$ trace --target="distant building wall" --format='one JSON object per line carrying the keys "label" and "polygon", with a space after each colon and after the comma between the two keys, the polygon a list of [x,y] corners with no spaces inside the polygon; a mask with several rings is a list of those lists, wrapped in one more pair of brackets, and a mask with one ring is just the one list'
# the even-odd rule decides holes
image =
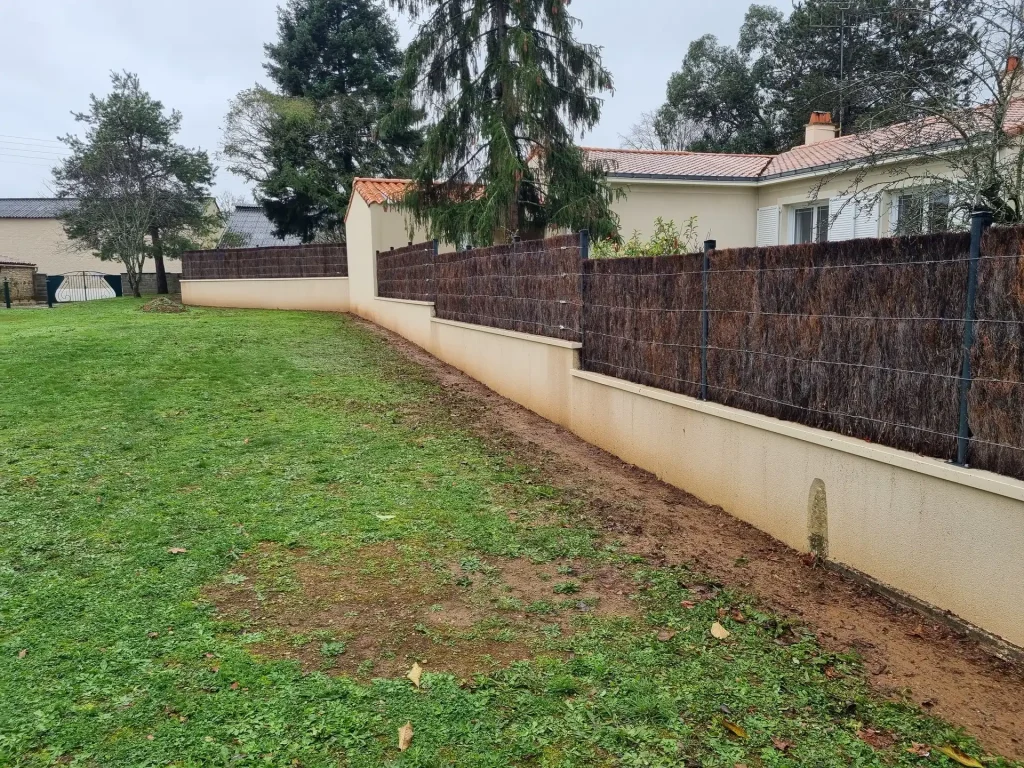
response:
{"label": "distant building wall", "polygon": [[[124,266],[119,262],[101,260],[90,253],[74,251],[59,219],[0,219],[0,259],[35,264],[40,272],[51,275],[82,271],[93,271],[105,274],[120,274]],[[181,261],[176,259],[166,259],[165,264],[168,273],[181,273]],[[147,259],[146,270],[153,269],[152,261]]]}

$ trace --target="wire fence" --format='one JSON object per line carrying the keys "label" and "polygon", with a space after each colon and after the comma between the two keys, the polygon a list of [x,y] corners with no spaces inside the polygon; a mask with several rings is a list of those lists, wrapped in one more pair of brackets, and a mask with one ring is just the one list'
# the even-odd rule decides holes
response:
{"label": "wire fence", "polygon": [[182,254],[182,280],[302,278],[348,277],[347,246],[335,244],[311,244],[300,246],[214,250],[186,252]]}
{"label": "wire fence", "polygon": [[[583,369],[951,461],[964,446],[968,465],[1024,478],[1024,229],[989,230],[972,279],[969,234],[953,234],[729,250],[656,258],[587,259],[587,240],[576,235],[440,255],[388,273],[389,294],[404,294],[435,302],[438,317],[581,342]],[[964,368],[966,326],[971,327],[970,368]],[[968,286],[973,278],[977,295],[969,300]]]}

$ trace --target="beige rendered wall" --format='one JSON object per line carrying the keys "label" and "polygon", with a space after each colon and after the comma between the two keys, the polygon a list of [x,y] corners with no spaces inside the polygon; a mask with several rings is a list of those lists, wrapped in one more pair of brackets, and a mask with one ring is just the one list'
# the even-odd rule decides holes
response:
{"label": "beige rendered wall", "polygon": [[[92,271],[108,274],[121,274],[124,266],[119,262],[101,260],[90,253],[74,250],[66,236],[61,222],[56,219],[0,219],[0,260],[22,261],[35,264],[40,273],[54,275],[78,271]],[[181,261],[176,259],[166,259],[165,264],[168,273],[181,273]],[[154,270],[152,262],[148,260],[143,271],[150,272]]]}
{"label": "beige rendered wall", "polygon": [[675,183],[671,184],[637,181],[621,182],[613,180],[613,186],[624,190],[628,194],[625,199],[613,203],[613,210],[620,216],[620,229],[623,237],[628,239],[635,229],[646,238],[652,234],[655,218],[672,219],[681,227],[690,216],[698,216],[697,229],[700,240],[715,239],[719,248],[754,246],[756,239],[756,221],[758,193],[756,187],[748,185],[697,183],[691,185]]}
{"label": "beige rendered wall", "polygon": [[779,244],[788,244],[793,241],[787,207],[806,205],[815,200],[826,201],[836,196],[849,195],[859,191],[868,195],[882,194],[880,211],[879,236],[889,237],[890,229],[889,202],[891,194],[901,187],[910,187],[923,185],[926,179],[932,179],[948,174],[950,168],[945,164],[932,162],[901,171],[897,165],[879,167],[869,170],[852,170],[832,176],[807,177],[762,182],[757,189],[757,208],[778,205],[783,207],[779,231]]}
{"label": "beige rendered wall", "polygon": [[349,278],[292,278],[245,280],[181,280],[182,299],[183,303],[196,306],[346,312],[350,311],[349,292]]}
{"label": "beige rendered wall", "polygon": [[1017,645],[1024,647],[1024,483],[994,474],[959,468],[928,458],[598,375],[576,370],[573,375],[571,429],[581,437],[748,522],[798,550],[809,551],[809,522],[812,487],[820,480],[825,488],[829,558],[958,616]]}

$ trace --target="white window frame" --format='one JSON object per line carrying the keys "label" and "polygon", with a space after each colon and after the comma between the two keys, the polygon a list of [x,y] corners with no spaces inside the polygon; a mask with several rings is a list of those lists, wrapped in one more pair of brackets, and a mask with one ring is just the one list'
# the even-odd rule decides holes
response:
{"label": "white window frame", "polygon": [[952,226],[952,196],[948,190],[932,187],[914,186],[892,191],[889,196],[889,228],[891,236],[897,236],[900,218],[899,213],[899,202],[901,198],[914,195],[919,195],[923,197],[921,207],[921,234],[931,234],[930,227],[930,210],[933,200],[933,196],[937,193],[944,193],[947,198],[947,229],[941,231],[948,231]]}
{"label": "white window frame", "polygon": [[[811,243],[819,242],[818,237],[819,221],[819,208],[829,209],[829,199],[821,199],[810,203],[802,203],[790,205],[788,213],[788,239],[790,244],[798,244],[796,227],[797,211],[802,210],[810,210],[814,211]],[[825,221],[826,228],[830,228],[831,214],[827,213]],[[829,240],[829,233],[826,232],[825,242]]]}

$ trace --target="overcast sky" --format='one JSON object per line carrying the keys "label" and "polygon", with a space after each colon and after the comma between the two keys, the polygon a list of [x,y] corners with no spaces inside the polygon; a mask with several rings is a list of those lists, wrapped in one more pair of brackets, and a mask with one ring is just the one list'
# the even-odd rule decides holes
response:
{"label": "overcast sky", "polygon": [[[180,142],[215,153],[228,100],[241,90],[263,80],[263,43],[275,38],[277,0],[177,0],[171,4],[137,0],[0,0],[0,197],[49,196],[50,166],[64,149],[54,139],[77,128],[70,111],[86,109],[89,93],[105,94],[111,69],[135,71],[148,91],[166,105],[183,111],[184,119]],[[669,74],[678,69],[689,42],[706,33],[716,34],[724,42],[734,43],[749,0],[575,0],[570,9],[584,23],[577,36],[583,41],[603,45],[605,65],[614,73],[616,92],[606,103],[600,125],[585,141],[591,145],[620,146],[620,138],[644,111],[660,106]],[[218,172],[216,193],[247,194],[244,182],[224,171]],[[401,23],[404,41],[409,39],[409,26]],[[789,8],[789,0],[774,0],[780,7]]]}

